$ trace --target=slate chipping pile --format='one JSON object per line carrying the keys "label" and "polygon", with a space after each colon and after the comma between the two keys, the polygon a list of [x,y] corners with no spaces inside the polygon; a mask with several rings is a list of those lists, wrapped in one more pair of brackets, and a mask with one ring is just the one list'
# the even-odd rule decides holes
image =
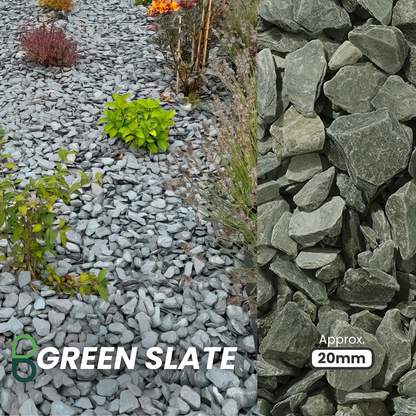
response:
{"label": "slate chipping pile", "polygon": [[[257,415],[256,402],[255,348],[248,309],[242,303],[228,304],[228,298],[241,298],[242,288],[229,280],[227,268],[240,265],[244,259],[236,249],[222,250],[215,242],[218,229],[161,184],[180,177],[180,160],[171,156],[173,151],[191,146],[201,162],[200,173],[213,170],[202,151],[203,141],[214,140],[218,130],[211,113],[197,110],[193,111],[178,98],[178,104],[168,105],[177,111],[168,153],[149,157],[147,152],[128,150],[123,143],[108,138],[96,124],[104,105],[114,92],[131,93],[133,98],[158,98],[172,81],[172,76],[164,71],[162,58],[148,41],[151,33],[145,9],[124,1],[79,1],[69,17],[56,22],[79,42],[82,55],[81,63],[73,69],[41,68],[25,62],[19,49],[18,32],[22,27],[51,19],[32,1],[0,1],[0,118],[8,139],[6,151],[14,156],[22,178],[53,172],[59,147],[77,151],[75,162],[69,165],[69,183],[79,179],[80,169],[88,174],[103,173],[103,186],[94,185],[83,192],[82,199],[74,196],[69,207],[62,205],[57,208],[75,230],[68,232],[66,249],[57,246],[58,259],[50,258],[60,274],[107,268],[110,282],[108,303],[96,297],[58,298],[51,289],[31,280],[26,271],[14,276],[3,264],[0,273],[0,415],[37,416],[176,415]],[[11,346],[13,337],[22,333],[29,334],[37,341],[38,353],[42,347],[87,347],[122,346],[129,352],[132,345],[140,348],[135,369],[107,370],[37,370],[36,379],[25,384],[16,382],[11,373]],[[145,366],[147,349],[157,345],[164,348],[175,346],[174,364],[178,364],[188,347],[197,347],[201,365],[200,370],[148,370]],[[238,347],[235,370],[219,370],[220,356],[216,356],[214,369],[206,370],[206,355],[200,352],[205,346]],[[25,340],[19,343],[17,354],[28,352],[32,347]],[[221,87],[211,78],[206,89],[221,94]],[[19,369],[23,376],[31,370],[21,363]]]}
{"label": "slate chipping pile", "polygon": [[[263,0],[258,9],[258,106],[259,120],[258,199],[259,205],[258,304],[259,345],[258,368],[259,377],[258,408],[263,415],[346,416],[403,416],[416,414],[416,362],[415,357],[416,311],[416,152],[413,139],[416,111],[416,0],[341,0]],[[314,370],[309,367],[309,352],[320,343],[322,335],[352,339],[342,347],[355,347],[352,337],[359,338],[376,353],[374,366],[367,370]]]}

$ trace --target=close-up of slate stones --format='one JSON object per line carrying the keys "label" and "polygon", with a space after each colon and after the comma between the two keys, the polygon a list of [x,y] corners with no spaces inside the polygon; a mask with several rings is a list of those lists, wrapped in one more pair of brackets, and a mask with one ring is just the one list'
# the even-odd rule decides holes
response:
{"label": "close-up of slate stones", "polygon": [[[416,154],[414,139],[416,109],[416,0],[262,0],[258,9],[258,204],[258,409],[264,416],[416,416]],[[374,353],[373,367],[365,369],[313,369],[310,364],[311,349],[336,346],[328,344],[328,337],[343,337],[342,348],[370,348]]]}

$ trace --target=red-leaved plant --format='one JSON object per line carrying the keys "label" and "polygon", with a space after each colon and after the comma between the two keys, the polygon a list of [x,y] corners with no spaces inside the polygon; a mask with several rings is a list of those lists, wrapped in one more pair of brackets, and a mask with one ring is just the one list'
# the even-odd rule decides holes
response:
{"label": "red-leaved plant", "polygon": [[38,27],[26,30],[21,38],[21,42],[23,49],[26,53],[26,59],[40,65],[49,66],[69,67],[77,63],[79,56],[77,50],[77,46],[76,42],[69,38],[62,29],[52,25],[48,26],[44,24]]}

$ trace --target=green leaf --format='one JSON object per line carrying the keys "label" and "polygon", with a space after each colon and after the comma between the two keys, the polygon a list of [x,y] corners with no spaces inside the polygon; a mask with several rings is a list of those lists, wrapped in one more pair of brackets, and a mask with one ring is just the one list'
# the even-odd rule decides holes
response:
{"label": "green leaf", "polygon": [[101,270],[98,275],[97,278],[97,282],[101,283],[105,278],[107,273],[107,270]]}
{"label": "green leaf", "polygon": [[0,257],[0,261],[6,261],[7,259],[5,255],[1,255]]}
{"label": "green leaf", "polygon": [[3,166],[5,166],[5,168],[11,169],[18,168],[18,166],[16,164],[12,163],[7,163]]}
{"label": "green leaf", "polygon": [[156,145],[153,143],[147,143],[147,147],[150,151],[150,152],[154,154],[158,153],[158,149]]}
{"label": "green leaf", "polygon": [[92,286],[88,285],[86,286],[85,287],[85,295],[89,296],[91,293],[91,287]]}
{"label": "green leaf", "polygon": [[59,223],[59,228],[61,228],[65,225],[66,219],[64,218],[62,218]]}
{"label": "green leaf", "polygon": [[100,285],[98,287],[98,291],[100,295],[100,296],[106,303],[108,300],[108,294],[107,290],[104,286]]}
{"label": "green leaf", "polygon": [[107,118],[105,117],[101,118],[97,121],[97,124],[101,124],[107,121]]}
{"label": "green leaf", "polygon": [[66,242],[67,240],[66,236],[66,232],[61,230],[60,232],[60,236],[61,240],[63,246],[66,246]]}
{"label": "green leaf", "polygon": [[84,292],[84,288],[85,287],[81,286],[79,288],[79,293],[82,295]]}
{"label": "green leaf", "polygon": [[109,134],[111,138],[113,138],[117,135],[118,131],[117,128],[113,127],[110,131]]}
{"label": "green leaf", "polygon": [[165,140],[157,140],[157,144],[159,148],[163,151],[166,151],[168,148],[168,142]]}
{"label": "green leaf", "polygon": [[35,233],[41,231],[43,228],[44,227],[40,224],[35,224],[32,229],[32,233],[33,232]]}

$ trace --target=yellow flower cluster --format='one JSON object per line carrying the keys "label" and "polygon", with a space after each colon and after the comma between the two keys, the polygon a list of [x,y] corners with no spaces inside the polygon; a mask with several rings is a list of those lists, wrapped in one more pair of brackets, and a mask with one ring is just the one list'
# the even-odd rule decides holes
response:
{"label": "yellow flower cluster", "polygon": [[154,16],[172,11],[176,11],[179,8],[177,2],[173,0],[153,0],[153,1],[149,7],[148,6],[147,12],[149,15]]}
{"label": "yellow flower cluster", "polygon": [[38,0],[39,5],[42,6],[47,7],[50,9],[57,11],[61,11],[68,12],[74,5],[73,1],[71,0]]}

